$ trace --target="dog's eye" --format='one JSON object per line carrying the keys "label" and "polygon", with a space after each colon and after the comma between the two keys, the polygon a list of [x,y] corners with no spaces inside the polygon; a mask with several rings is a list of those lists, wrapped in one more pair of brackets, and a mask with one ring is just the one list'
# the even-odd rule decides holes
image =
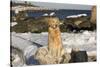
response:
{"label": "dog's eye", "polygon": [[58,25],[55,25],[56,28]]}

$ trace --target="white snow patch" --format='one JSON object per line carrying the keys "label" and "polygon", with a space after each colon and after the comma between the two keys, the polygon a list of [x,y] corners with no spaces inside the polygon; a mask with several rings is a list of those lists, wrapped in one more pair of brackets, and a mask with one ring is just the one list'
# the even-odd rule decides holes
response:
{"label": "white snow patch", "polygon": [[50,16],[54,16],[55,14],[55,12],[51,12],[50,15]]}
{"label": "white snow patch", "polygon": [[77,14],[79,15],[74,15],[68,16],[65,18],[76,18],[84,16],[87,16],[87,14]]}
{"label": "white snow patch", "polygon": [[48,14],[46,13],[41,16],[48,16]]}
{"label": "white snow patch", "polygon": [[96,56],[97,54],[97,52],[95,51],[90,51],[86,53],[89,55],[87,56]]}
{"label": "white snow patch", "polygon": [[11,25],[12,27],[18,24],[17,22],[11,22]]}

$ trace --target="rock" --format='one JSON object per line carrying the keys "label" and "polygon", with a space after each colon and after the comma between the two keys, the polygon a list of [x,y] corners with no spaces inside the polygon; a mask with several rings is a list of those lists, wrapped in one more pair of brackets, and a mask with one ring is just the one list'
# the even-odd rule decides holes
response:
{"label": "rock", "polygon": [[82,22],[84,23],[80,23],[79,26],[78,24],[79,28],[88,29],[91,27],[91,23],[89,22]]}
{"label": "rock", "polygon": [[63,25],[61,25],[61,29],[65,32],[67,31],[68,32],[73,32],[73,30],[76,30],[76,33],[80,31],[81,30],[87,30],[91,31],[96,30],[96,23],[94,21],[93,23],[89,20],[91,20],[91,17],[87,16],[82,16],[84,17],[72,18],[66,18],[63,23]]}
{"label": "rock", "polygon": [[25,58],[23,52],[19,49],[11,46],[11,57],[10,62],[11,60],[11,66],[23,66],[25,63]]}
{"label": "rock", "polygon": [[91,23],[96,24],[96,6],[93,6],[92,8],[91,15],[91,20],[90,18]]}
{"label": "rock", "polygon": [[88,61],[91,62],[92,60],[92,62],[97,60],[97,55],[96,57],[97,53],[96,51],[89,51],[87,52],[88,56]]}
{"label": "rock", "polygon": [[62,59],[61,63],[69,63],[69,62],[71,58],[70,54],[69,53],[65,53],[62,57],[63,57],[63,61]]}
{"label": "rock", "polygon": [[40,64],[39,61],[34,58],[34,56],[29,57],[26,61],[26,64],[29,65],[39,65]]}
{"label": "rock", "polygon": [[14,31],[19,33],[20,31],[20,33],[31,32],[38,33],[47,31],[47,24],[46,26],[45,22],[43,18],[42,19],[40,18],[36,19],[32,18],[34,19],[30,18],[26,18],[23,20],[18,20],[17,22],[18,24],[12,27],[11,26],[11,31]]}
{"label": "rock", "polygon": [[88,62],[90,62],[97,61],[97,57],[95,56],[89,56],[88,58]]}
{"label": "rock", "polygon": [[44,47],[42,47],[38,49],[35,55],[35,57],[39,62],[41,64],[56,64],[55,62],[55,58],[54,60],[52,56],[48,54],[48,49]]}
{"label": "rock", "polygon": [[80,21],[76,21],[74,22],[76,26],[77,24],[77,26],[83,22],[79,20]]}
{"label": "rock", "polygon": [[47,47],[42,47],[38,49],[35,55],[35,59],[39,61],[40,64],[57,64],[64,63],[68,63],[71,57],[70,58],[70,54],[65,53],[63,56],[59,57],[55,57],[50,54],[49,53]]}
{"label": "rock", "polygon": [[88,61],[88,57],[86,51],[72,51],[71,54],[71,58],[70,63],[77,62],[87,62]]}

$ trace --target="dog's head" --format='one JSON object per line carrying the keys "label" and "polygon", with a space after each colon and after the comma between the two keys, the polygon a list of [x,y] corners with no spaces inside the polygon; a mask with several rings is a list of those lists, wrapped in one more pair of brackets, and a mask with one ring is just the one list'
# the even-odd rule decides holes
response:
{"label": "dog's head", "polygon": [[60,22],[58,18],[54,17],[49,17],[47,20],[47,22],[48,26],[54,29],[58,27],[59,27]]}

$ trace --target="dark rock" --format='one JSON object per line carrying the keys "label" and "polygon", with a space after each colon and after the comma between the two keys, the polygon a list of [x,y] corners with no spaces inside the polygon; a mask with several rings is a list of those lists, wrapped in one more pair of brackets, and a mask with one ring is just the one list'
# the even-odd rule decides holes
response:
{"label": "dark rock", "polygon": [[26,61],[26,64],[29,65],[39,65],[40,64],[39,61],[34,58],[34,56],[29,57]]}
{"label": "dark rock", "polygon": [[96,24],[91,23],[90,21],[90,17],[86,16],[88,17],[84,17],[74,18],[66,18],[64,21],[63,25],[61,25],[61,29],[64,29],[63,32],[67,32],[65,31],[70,32],[74,32],[72,31],[76,30],[76,33],[80,31],[81,30],[87,30],[91,31],[96,30]]}
{"label": "dark rock", "polygon": [[30,18],[27,18],[23,20],[18,20],[18,24],[12,27],[11,26],[11,31],[20,32],[20,33],[29,32],[39,33],[47,31],[47,26],[45,22],[43,20],[45,19],[39,19],[41,18],[37,19],[32,18],[34,19]]}
{"label": "dark rock", "polygon": [[75,52],[77,51],[72,51],[71,54],[71,58],[70,63],[77,62],[87,62],[88,61],[88,57],[86,51],[79,51]]}

